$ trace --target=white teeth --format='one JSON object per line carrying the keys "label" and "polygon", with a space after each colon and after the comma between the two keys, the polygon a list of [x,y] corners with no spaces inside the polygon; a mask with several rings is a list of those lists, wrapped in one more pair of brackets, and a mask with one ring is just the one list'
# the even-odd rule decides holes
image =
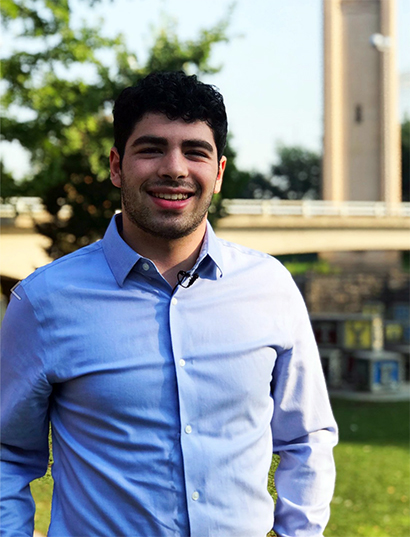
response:
{"label": "white teeth", "polygon": [[159,193],[154,193],[153,195],[158,198],[164,199],[167,200],[183,200],[188,198],[188,194],[180,194],[182,193],[177,194]]}

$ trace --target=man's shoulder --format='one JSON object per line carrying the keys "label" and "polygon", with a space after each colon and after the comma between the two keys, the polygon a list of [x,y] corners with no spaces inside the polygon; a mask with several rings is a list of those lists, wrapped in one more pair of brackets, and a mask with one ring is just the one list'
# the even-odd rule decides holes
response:
{"label": "man's shoulder", "polygon": [[223,273],[226,277],[226,281],[232,280],[242,289],[246,289],[257,297],[257,300],[261,300],[261,293],[267,301],[276,306],[278,303],[285,304],[290,311],[295,312],[295,307],[299,309],[302,305],[301,294],[297,285],[288,269],[277,259],[273,256],[257,250],[228,241],[222,239],[218,239],[222,253],[223,265]]}
{"label": "man's shoulder", "polygon": [[70,282],[78,281],[81,277],[90,274],[94,274],[99,265],[101,265],[102,245],[101,240],[88,246],[82,248],[53,261],[52,262],[37,269],[26,278],[20,282],[26,293],[34,293],[39,290],[43,291],[48,288],[53,287],[58,287],[66,285]]}
{"label": "man's shoulder", "polygon": [[275,295],[282,294],[290,297],[299,293],[298,288],[289,270],[277,259],[273,256],[255,249],[250,248],[233,242],[218,238],[223,262],[223,274],[229,277],[237,277],[247,285],[260,289],[262,285],[268,295]]}
{"label": "man's shoulder", "polygon": [[233,242],[218,238],[218,241],[225,260],[230,260],[236,263],[248,264],[251,266],[261,266],[269,270],[273,270],[278,271],[284,274],[288,274],[287,270],[280,261],[273,256],[258,250],[253,249]]}

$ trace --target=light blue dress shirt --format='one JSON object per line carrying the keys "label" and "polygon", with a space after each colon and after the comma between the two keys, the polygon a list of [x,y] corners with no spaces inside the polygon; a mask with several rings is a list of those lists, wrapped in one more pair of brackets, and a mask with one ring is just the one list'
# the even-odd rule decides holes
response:
{"label": "light blue dress shirt", "polygon": [[[52,424],[54,463],[53,468],[54,488],[49,537],[264,537],[273,525],[280,537],[320,536],[328,519],[334,484],[333,448],[337,433],[306,308],[300,294],[286,269],[273,257],[217,239],[209,225],[194,271],[200,276],[191,287],[172,290],[151,261],[135,253],[120,237],[121,216],[114,217],[102,240],[37,270],[16,288],[3,323],[1,534],[5,537],[32,536],[34,507],[28,482],[45,474],[48,460],[48,426]],[[278,495],[274,521],[274,504],[266,488],[273,448],[282,458],[275,477]]]}

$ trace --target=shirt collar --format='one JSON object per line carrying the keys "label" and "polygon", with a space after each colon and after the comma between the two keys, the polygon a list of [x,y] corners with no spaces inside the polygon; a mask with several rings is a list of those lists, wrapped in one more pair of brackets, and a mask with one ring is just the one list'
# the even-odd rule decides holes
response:
{"label": "shirt collar", "polygon": [[104,236],[102,241],[104,253],[109,266],[119,286],[122,287],[126,278],[135,265],[142,257],[128,245],[122,238],[120,234],[122,227],[122,218],[121,214],[113,216]]}
{"label": "shirt collar", "polygon": [[[112,218],[104,236],[102,242],[104,253],[108,264],[119,286],[122,287],[126,278],[137,263],[142,257],[127,244],[122,238],[120,234],[122,227],[122,218],[121,214],[117,214]],[[193,271],[207,258],[211,259],[219,272],[219,277],[223,276],[223,267],[221,249],[217,238],[209,222],[207,222],[206,232],[200,253],[194,267]]]}
{"label": "shirt collar", "polygon": [[217,238],[209,221],[207,221],[207,226],[205,235],[202,247],[200,253],[198,257],[198,264],[207,256],[212,260],[219,272],[219,277],[223,277],[223,266],[222,255],[220,246],[218,238]]}

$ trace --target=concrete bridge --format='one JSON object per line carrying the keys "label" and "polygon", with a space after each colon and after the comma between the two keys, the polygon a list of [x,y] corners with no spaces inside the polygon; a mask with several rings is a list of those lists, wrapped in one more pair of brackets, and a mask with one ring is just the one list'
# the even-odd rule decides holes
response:
{"label": "concrete bridge", "polygon": [[[224,200],[224,209],[227,216],[219,220],[216,230],[219,237],[274,255],[322,252],[405,250],[410,249],[410,203],[403,203],[394,205],[376,202],[349,202],[337,204],[321,201],[243,200]],[[24,278],[36,268],[51,261],[45,254],[44,249],[48,244],[48,239],[34,232],[31,219],[42,220],[47,216],[37,198],[21,198],[13,205],[0,205],[0,216],[2,221],[0,271],[0,275],[20,279]],[[16,207],[19,215],[16,219]]]}
{"label": "concrete bridge", "polygon": [[388,204],[381,202],[344,202],[337,204],[325,201],[239,200],[225,200],[224,206],[227,216],[218,221],[217,236],[274,255],[295,254],[299,253],[383,250],[410,250],[410,203]]}

